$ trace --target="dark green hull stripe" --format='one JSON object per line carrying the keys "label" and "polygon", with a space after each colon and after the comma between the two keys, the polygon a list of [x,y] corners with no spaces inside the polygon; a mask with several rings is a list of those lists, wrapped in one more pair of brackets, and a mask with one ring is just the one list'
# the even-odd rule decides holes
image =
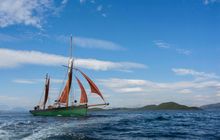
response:
{"label": "dark green hull stripe", "polygon": [[51,109],[39,110],[31,110],[30,113],[31,113],[35,116],[85,116],[87,113],[87,106],[74,106],[72,107],[64,107]]}

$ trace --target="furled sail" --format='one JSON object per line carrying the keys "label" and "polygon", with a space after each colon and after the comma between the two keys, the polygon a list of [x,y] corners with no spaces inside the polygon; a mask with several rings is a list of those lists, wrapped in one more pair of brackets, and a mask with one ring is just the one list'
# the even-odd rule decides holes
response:
{"label": "furled sail", "polygon": [[81,103],[88,103],[88,100],[86,92],[82,84],[78,78],[76,77],[75,77],[81,90],[80,104]]}
{"label": "furled sail", "polygon": [[99,95],[103,100],[105,103],[105,101],[100,91],[96,85],[86,74],[81,71],[82,70],[77,69],[83,76],[87,81],[89,83],[90,87],[92,93],[95,93]]}
{"label": "furled sail", "polygon": [[68,106],[69,94],[71,89],[72,79],[72,71],[73,63],[73,59],[70,59],[69,66],[68,74],[68,78],[66,82],[66,84],[58,101],[60,103],[66,103],[66,106]]}
{"label": "furled sail", "polygon": [[50,79],[50,77],[49,79],[47,74],[46,78],[45,89],[45,94],[44,98],[43,107],[45,110],[45,106],[47,102],[49,93]]}

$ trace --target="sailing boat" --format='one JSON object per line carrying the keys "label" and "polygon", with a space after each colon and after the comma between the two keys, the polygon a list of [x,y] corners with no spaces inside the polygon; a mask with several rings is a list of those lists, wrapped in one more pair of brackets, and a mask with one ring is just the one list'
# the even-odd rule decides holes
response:
{"label": "sailing boat", "polygon": [[[71,38],[71,53],[67,68],[68,68],[68,77],[65,85],[61,93],[58,98],[53,104],[46,107],[47,102],[49,94],[50,84],[50,78],[47,74],[46,76],[44,92],[44,97],[43,102],[41,102],[36,107],[35,105],[34,110],[30,110],[30,114],[31,113],[35,116],[85,116],[89,107],[100,106],[106,106],[110,104],[106,102],[102,94],[96,84],[83,72],[79,69],[74,67],[73,64],[74,60],[72,56],[72,35]],[[69,104],[70,101],[69,96],[71,92],[72,84],[73,72],[81,74],[85,79],[88,83],[90,87],[91,93],[94,93],[98,95],[102,99],[104,103],[96,104],[92,105],[88,105],[88,99],[86,91],[82,83],[78,77],[74,76],[78,84],[81,91],[80,99],[80,103],[76,105],[76,102],[70,105]]]}

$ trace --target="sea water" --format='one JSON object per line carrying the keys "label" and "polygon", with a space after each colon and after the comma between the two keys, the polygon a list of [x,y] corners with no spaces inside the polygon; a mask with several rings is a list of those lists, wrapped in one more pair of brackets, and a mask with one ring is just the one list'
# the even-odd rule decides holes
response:
{"label": "sea water", "polygon": [[94,140],[98,139],[102,140],[107,139],[118,140],[122,139],[126,140],[165,139],[205,139],[203,140],[212,139],[220,139],[220,111],[137,111],[116,110],[112,111],[105,111],[89,112],[87,117],[35,117],[27,112],[0,112],[0,140],[17,140],[21,139],[28,140],[67,140],[71,139],[76,140]]}

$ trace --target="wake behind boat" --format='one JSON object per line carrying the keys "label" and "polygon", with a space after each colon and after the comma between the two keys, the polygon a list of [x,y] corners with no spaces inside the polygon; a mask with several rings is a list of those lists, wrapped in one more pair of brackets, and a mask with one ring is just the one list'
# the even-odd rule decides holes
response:
{"label": "wake behind boat", "polygon": [[[83,72],[79,69],[72,66],[74,66],[73,64],[74,60],[72,56],[72,35],[71,37],[71,53],[67,68],[68,68],[68,77],[65,85],[64,88],[56,101],[51,105],[46,106],[49,94],[50,84],[50,78],[47,74],[46,76],[44,93],[44,97],[37,106],[34,107],[34,110],[30,110],[30,114],[31,113],[36,116],[86,116],[88,107],[101,106],[106,106],[110,104],[106,102],[102,94],[99,89],[93,81]],[[69,96],[72,86],[73,71],[82,75],[88,83],[90,87],[91,93],[94,93],[101,97],[103,101],[103,103],[99,104],[88,105],[88,99],[86,91],[82,83],[78,77],[76,75],[75,78],[81,91],[80,99],[80,103],[76,105],[76,99],[72,104],[68,105],[70,101]]]}

